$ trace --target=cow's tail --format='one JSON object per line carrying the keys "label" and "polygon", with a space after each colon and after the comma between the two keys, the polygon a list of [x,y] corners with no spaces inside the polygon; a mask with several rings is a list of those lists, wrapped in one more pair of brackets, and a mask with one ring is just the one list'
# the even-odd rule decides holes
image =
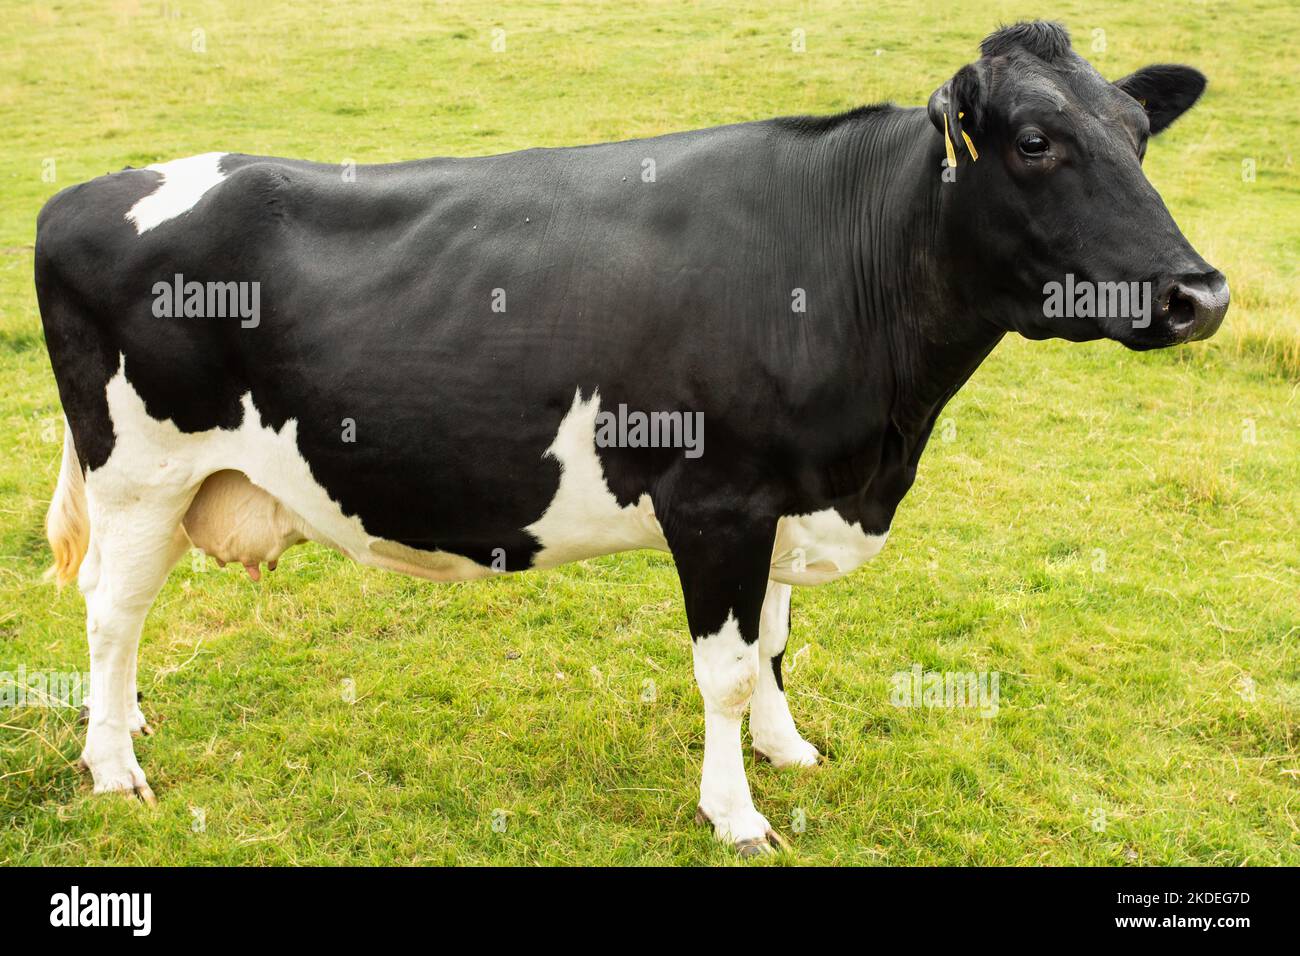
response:
{"label": "cow's tail", "polygon": [[46,518],[46,532],[54,557],[54,563],[46,573],[46,580],[54,579],[60,587],[75,579],[89,545],[90,526],[87,507],[84,477],[73,440],[72,433],[65,419],[64,440],[59,478]]}

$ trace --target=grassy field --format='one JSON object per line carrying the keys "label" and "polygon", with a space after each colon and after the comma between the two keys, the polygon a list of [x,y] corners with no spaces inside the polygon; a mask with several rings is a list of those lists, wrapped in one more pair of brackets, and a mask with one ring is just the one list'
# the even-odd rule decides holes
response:
{"label": "grassy field", "polygon": [[[0,670],[82,671],[87,667],[82,596],[40,583],[49,557],[41,525],[58,466],[60,412],[30,280],[35,213],[57,188],[115,169],[217,149],[362,163],[587,142],[887,100],[916,105],[975,54],[979,39],[1000,22],[1043,14],[1065,21],[1079,49],[1112,78],[1150,62],[1191,62],[1211,76],[1205,100],[1150,149],[1146,169],[1193,244],[1232,281],[1233,307],[1217,339],[1177,352],[1137,355],[1112,344],[1004,342],[950,406],[881,557],[834,586],[797,591],[786,681],[797,722],[833,759],[798,774],[759,765],[749,774],[757,805],[795,846],[787,861],[817,864],[1300,864],[1300,319],[1295,265],[1300,248],[1295,51],[1300,17],[1288,2],[894,4],[583,4],[562,2],[308,4],[162,2],[4,3],[0,62],[0,450]],[[155,811],[121,798],[94,798],[73,765],[83,740],[72,709],[42,707],[0,709],[0,863],[306,864],[351,863],[720,863],[734,858],[692,821],[704,732],[678,585],[667,557],[638,553],[489,582],[437,586],[359,568],[318,547],[294,549],[261,584],[188,558],[173,574],[144,630],[139,681],[156,734],[135,747],[162,805]],[[999,713],[891,706],[889,676],[919,663],[927,670],[1000,672]],[[793,30],[806,30],[807,52],[791,52]],[[492,51],[493,29],[505,29],[506,51]]]}

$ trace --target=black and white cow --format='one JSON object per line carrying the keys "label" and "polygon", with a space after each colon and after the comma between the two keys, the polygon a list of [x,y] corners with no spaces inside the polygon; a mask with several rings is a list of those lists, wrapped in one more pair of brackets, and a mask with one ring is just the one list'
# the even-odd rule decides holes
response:
{"label": "black and white cow", "polygon": [[[679,572],[706,719],[700,810],[721,839],[754,853],[778,838],[752,803],[742,760],[742,717],[748,707],[754,748],[779,766],[812,766],[820,755],[796,730],[781,685],[792,586],[835,581],[880,551],[939,411],[1008,330],[1033,338],[1114,339],[1135,350],[1174,345],[1212,335],[1228,308],[1226,281],[1190,247],[1140,167],[1148,142],[1199,98],[1205,78],[1186,66],[1154,66],[1109,83],[1073,51],[1062,27],[1037,21],[1002,29],[920,109],[873,106],[830,117],[774,119],[603,145],[355,168],[217,152],[104,176],[58,193],[39,215],[35,264],[40,310],[69,433],[47,525],[60,581],[76,576],[87,603],[92,693],[84,758],[97,792],[126,791],[154,801],[130,738],[148,729],[135,694],[137,647],[144,617],[175,561],[192,544],[256,573],[295,541],[319,541],[363,563],[439,580],[465,580],[645,547],[671,552]],[[1145,312],[1045,307],[1045,290],[1060,283],[1149,289]],[[699,420],[704,430],[690,449],[624,434],[600,416],[619,409],[658,414],[659,429]]]}

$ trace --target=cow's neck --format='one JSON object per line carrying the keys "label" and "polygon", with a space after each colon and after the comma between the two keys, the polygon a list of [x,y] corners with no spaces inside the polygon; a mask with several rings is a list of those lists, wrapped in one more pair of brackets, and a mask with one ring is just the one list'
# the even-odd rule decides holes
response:
{"label": "cow's neck", "polygon": [[825,175],[826,216],[839,224],[840,245],[851,262],[844,297],[853,303],[840,336],[857,347],[843,348],[836,377],[847,384],[842,399],[846,416],[859,415],[865,445],[884,441],[885,468],[901,465],[906,481],[887,483],[886,495],[903,495],[940,410],[994,348],[1004,332],[977,315],[973,300],[980,277],[958,276],[954,263],[966,257],[952,254],[945,189],[951,186],[942,180],[942,147],[923,109],[901,109],[869,114],[824,135],[809,155]]}
{"label": "cow's neck", "polygon": [[981,278],[961,275],[957,264],[969,258],[952,247],[954,233],[946,219],[952,215],[947,191],[954,187],[943,179],[942,147],[924,110],[910,109],[885,114],[879,131],[866,124],[857,137],[865,187],[859,214],[866,218],[855,234],[859,237],[855,258],[866,272],[866,287],[880,291],[879,298],[868,298],[856,319],[867,337],[887,340],[896,376],[893,414],[899,425],[920,426],[965,382],[1004,334],[975,313],[968,292]]}

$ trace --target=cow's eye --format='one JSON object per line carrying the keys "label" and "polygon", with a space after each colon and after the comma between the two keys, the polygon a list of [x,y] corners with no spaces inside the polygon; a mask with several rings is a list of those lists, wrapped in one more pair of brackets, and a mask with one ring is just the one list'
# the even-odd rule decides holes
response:
{"label": "cow's eye", "polygon": [[1049,147],[1049,143],[1043,135],[1037,132],[1025,132],[1020,135],[1017,145],[1020,151],[1027,156],[1038,156],[1046,152]]}

